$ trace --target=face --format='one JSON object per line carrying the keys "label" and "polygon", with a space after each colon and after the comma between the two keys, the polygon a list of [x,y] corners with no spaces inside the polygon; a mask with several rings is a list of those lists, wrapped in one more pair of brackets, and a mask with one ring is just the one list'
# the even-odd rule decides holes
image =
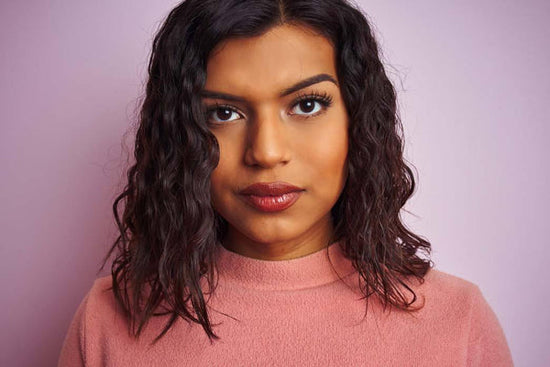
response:
{"label": "face", "polygon": [[[211,52],[207,65],[207,77],[203,97],[211,131],[217,139],[220,147],[220,160],[211,177],[211,194],[213,207],[228,223],[228,233],[222,242],[225,248],[249,257],[270,260],[278,260],[300,257],[324,248],[330,240],[334,229],[330,212],[342,192],[347,174],[348,132],[348,117],[338,84],[334,50],[330,42],[310,29],[283,24],[260,36],[251,38],[232,38],[221,43]],[[282,181],[300,188],[301,192],[284,197],[298,199],[290,206],[283,209],[259,207],[250,202],[251,197],[240,192],[253,183],[270,183]],[[270,200],[255,196],[256,202],[269,204],[277,200]]]}

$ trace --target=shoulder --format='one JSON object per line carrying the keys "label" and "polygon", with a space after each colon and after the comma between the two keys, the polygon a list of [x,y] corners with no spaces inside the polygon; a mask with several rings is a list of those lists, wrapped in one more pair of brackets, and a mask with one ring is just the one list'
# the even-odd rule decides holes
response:
{"label": "shoulder", "polygon": [[111,291],[112,283],[112,278],[111,274],[106,276],[100,277],[96,279],[95,280],[90,290],[90,294],[92,294],[96,297],[102,298],[109,297],[107,294],[112,294],[112,289]]}
{"label": "shoulder", "polygon": [[467,336],[467,364],[478,366],[512,366],[513,364],[509,347],[503,330],[496,314],[484,296],[478,285],[462,278],[432,268],[425,277],[425,281],[419,288],[426,297],[426,302],[428,317],[433,320],[435,315],[437,319],[441,320],[448,326],[461,327]]}
{"label": "shoulder", "polygon": [[95,365],[99,362],[97,355],[97,347],[102,344],[97,341],[109,330],[109,325],[113,325],[112,320],[116,319],[114,298],[109,290],[111,283],[110,276],[96,279],[80,303],[74,315],[64,340],[62,349],[59,357],[58,366],[74,366]]}
{"label": "shoulder", "polygon": [[483,302],[483,296],[478,285],[470,281],[455,275],[433,268],[431,268],[425,276],[422,282],[415,280],[411,281],[411,287],[414,291],[425,314],[447,319],[454,318],[459,322],[463,322],[472,318],[472,314],[475,310],[476,303]]}
{"label": "shoulder", "polygon": [[87,307],[86,307],[88,311],[94,311],[101,310],[103,314],[110,311],[114,312],[116,304],[114,296],[112,289],[112,277],[109,275],[95,279],[94,283],[88,293],[87,297]]}
{"label": "shoulder", "polygon": [[112,279],[110,275],[95,279],[91,287],[80,305],[81,311],[80,315],[82,327],[88,338],[95,336],[106,334],[116,324],[123,324],[125,319],[120,307],[117,303],[112,288]]}
{"label": "shoulder", "polygon": [[453,300],[466,299],[477,296],[480,292],[479,287],[474,283],[461,277],[433,268],[432,267],[424,277],[424,282],[420,284],[418,288],[427,294],[434,295],[438,295],[438,298],[452,298]]}

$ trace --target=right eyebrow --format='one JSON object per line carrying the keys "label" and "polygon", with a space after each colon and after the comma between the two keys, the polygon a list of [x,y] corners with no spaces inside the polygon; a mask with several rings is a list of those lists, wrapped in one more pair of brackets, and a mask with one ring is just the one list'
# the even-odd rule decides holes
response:
{"label": "right eyebrow", "polygon": [[[326,74],[319,74],[314,76],[307,78],[281,91],[279,95],[283,97],[314,84],[316,84],[325,81],[329,81],[333,83],[338,86],[338,84],[334,77],[330,75]],[[203,98],[223,99],[229,101],[242,102],[246,102],[245,98],[226,93],[204,90],[200,93]]]}

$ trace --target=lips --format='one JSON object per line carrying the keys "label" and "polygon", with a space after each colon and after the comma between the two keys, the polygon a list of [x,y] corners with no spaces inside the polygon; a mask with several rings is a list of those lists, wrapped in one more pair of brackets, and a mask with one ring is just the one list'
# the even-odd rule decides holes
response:
{"label": "lips", "polygon": [[274,182],[270,183],[256,183],[249,186],[240,192],[246,202],[256,209],[266,212],[272,212],[281,211],[290,207],[298,200],[304,190],[300,188],[285,182]]}
{"label": "lips", "polygon": [[267,196],[279,196],[293,192],[303,191],[303,189],[290,184],[285,182],[277,181],[278,182],[265,183],[261,182],[253,184],[244,189],[240,193],[244,195]]}

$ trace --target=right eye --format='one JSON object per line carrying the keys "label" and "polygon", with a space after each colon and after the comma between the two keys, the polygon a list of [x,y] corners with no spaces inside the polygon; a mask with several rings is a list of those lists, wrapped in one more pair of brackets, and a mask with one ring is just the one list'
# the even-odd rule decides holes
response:
{"label": "right eye", "polygon": [[215,123],[221,123],[236,120],[242,117],[238,111],[233,108],[229,106],[218,105],[214,107],[207,110],[207,121]]}

